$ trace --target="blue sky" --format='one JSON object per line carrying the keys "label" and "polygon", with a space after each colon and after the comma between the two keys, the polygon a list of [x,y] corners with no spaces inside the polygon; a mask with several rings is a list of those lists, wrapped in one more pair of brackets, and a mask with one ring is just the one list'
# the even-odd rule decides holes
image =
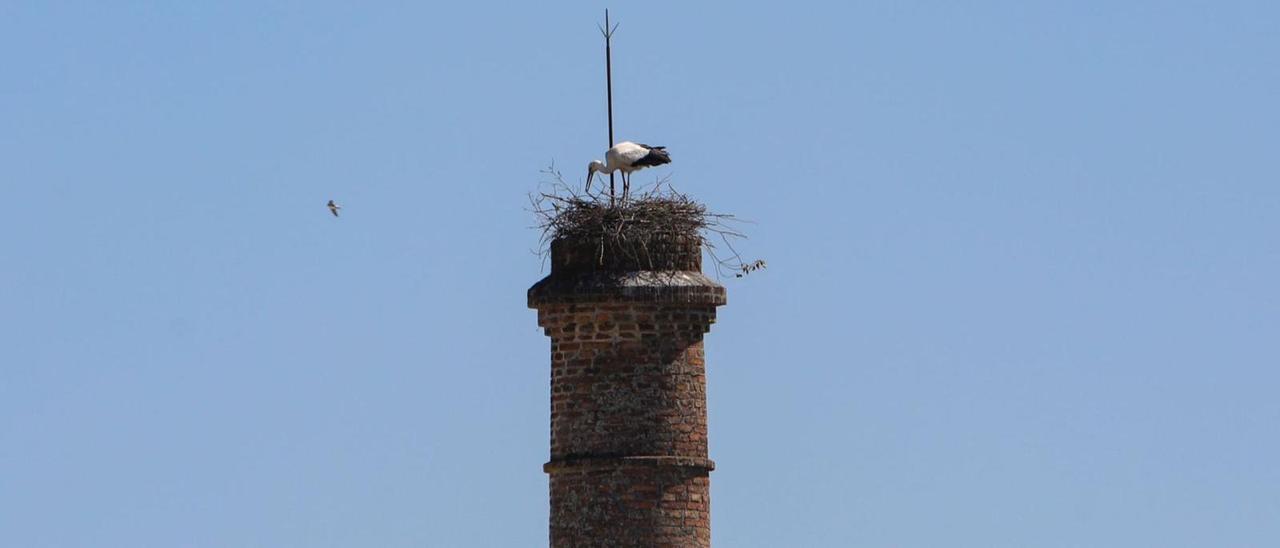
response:
{"label": "blue sky", "polygon": [[[1274,2],[650,3],[614,6],[617,137],[668,146],[675,163],[637,176],[637,183],[669,174],[678,188],[753,223],[743,253],[770,261],[765,273],[726,281],[730,302],[707,338],[714,542],[729,547],[1259,547],[1280,545],[1280,290],[1280,189],[1274,172],[1280,143],[1280,10]],[[549,349],[523,291],[543,275],[526,197],[551,161],[577,182],[606,144],[599,3],[472,4],[284,2],[4,2],[0,12],[0,344],[0,545],[30,547],[538,546],[546,543]],[[346,207],[337,220],[323,206],[331,197]]]}

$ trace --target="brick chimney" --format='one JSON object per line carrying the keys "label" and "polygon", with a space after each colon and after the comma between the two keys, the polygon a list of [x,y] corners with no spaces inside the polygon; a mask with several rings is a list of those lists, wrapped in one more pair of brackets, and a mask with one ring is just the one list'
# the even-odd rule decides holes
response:
{"label": "brick chimney", "polygon": [[709,474],[715,465],[708,457],[703,337],[714,321],[717,307],[726,303],[725,289],[701,273],[701,245],[695,238],[654,237],[643,245],[620,251],[598,241],[554,241],[551,245],[551,273],[528,290],[528,305],[538,310],[538,322],[551,339],[551,428],[550,461],[543,466],[550,477],[550,544],[553,548],[599,546],[710,547]]}

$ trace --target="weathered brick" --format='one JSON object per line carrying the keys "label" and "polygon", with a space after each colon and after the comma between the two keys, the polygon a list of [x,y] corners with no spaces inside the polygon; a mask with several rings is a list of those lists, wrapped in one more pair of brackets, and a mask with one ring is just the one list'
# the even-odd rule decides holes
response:
{"label": "weathered brick", "polygon": [[724,289],[700,273],[701,249],[695,242],[682,241],[652,245],[644,266],[615,257],[601,265],[581,246],[552,242],[552,273],[529,290],[529,305],[538,310],[539,323],[552,339],[551,459],[544,467],[550,477],[552,547],[589,546],[709,546],[709,473],[715,466],[707,457],[705,366],[702,338],[715,320],[715,308],[725,303]]}

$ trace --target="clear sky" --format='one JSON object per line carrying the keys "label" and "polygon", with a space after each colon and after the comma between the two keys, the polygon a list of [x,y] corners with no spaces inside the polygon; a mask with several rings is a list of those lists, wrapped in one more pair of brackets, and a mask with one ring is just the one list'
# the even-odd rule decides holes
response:
{"label": "clear sky", "polygon": [[[1280,87],[1280,3],[1258,2],[669,2],[614,3],[617,136],[669,147],[674,164],[637,175],[637,183],[663,175],[714,209],[754,220],[743,254],[769,260],[767,272],[725,281],[730,298],[707,339],[714,539],[722,547],[1280,547]],[[69,2],[0,2],[0,547],[517,547],[546,545],[549,345],[525,303],[525,289],[544,275],[526,199],[552,160],[576,183],[606,146],[599,3]],[[337,220],[323,206],[331,197],[346,207]]]}

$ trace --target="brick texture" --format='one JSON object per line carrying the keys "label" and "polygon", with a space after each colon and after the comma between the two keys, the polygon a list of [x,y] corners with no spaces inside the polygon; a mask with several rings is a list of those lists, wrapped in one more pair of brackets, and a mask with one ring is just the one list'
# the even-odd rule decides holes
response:
{"label": "brick texture", "polygon": [[591,546],[702,547],[710,545],[709,473],[715,466],[708,458],[703,338],[714,321],[716,307],[725,304],[725,289],[700,273],[701,250],[695,241],[675,239],[649,242],[643,255],[613,256],[602,261],[600,245],[589,242],[552,242],[552,273],[529,290],[529,305],[538,310],[539,323],[551,339],[551,459],[543,468],[550,476],[550,541],[554,548]]}

